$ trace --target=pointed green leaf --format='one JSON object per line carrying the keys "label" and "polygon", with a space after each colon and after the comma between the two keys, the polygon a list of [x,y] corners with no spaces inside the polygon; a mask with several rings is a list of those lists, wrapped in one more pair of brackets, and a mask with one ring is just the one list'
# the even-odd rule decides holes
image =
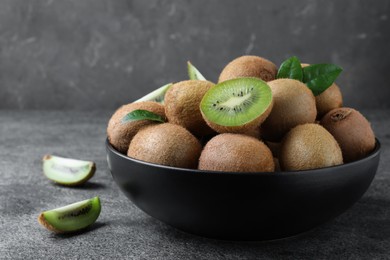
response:
{"label": "pointed green leaf", "polygon": [[342,68],[336,65],[330,64],[315,64],[303,68],[303,81],[312,91],[315,96],[320,94],[333,84],[333,83],[342,71]]}
{"label": "pointed green leaf", "polygon": [[295,79],[301,81],[302,81],[303,77],[303,73],[300,61],[299,60],[296,56],[293,56],[283,62],[280,67],[277,74],[277,78],[286,78]]}
{"label": "pointed green leaf", "polygon": [[138,109],[131,112],[122,118],[122,123],[124,123],[136,121],[141,120],[148,120],[160,122],[164,123],[165,121],[165,119],[161,116],[152,112],[145,110]]}
{"label": "pointed green leaf", "polygon": [[191,81],[192,80],[206,80],[205,78],[199,71],[196,67],[192,65],[190,61],[187,62],[188,66],[188,75]]}

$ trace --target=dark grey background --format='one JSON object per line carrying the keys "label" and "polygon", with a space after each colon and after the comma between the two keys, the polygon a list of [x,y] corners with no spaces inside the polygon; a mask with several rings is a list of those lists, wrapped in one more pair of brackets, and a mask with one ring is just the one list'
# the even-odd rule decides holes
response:
{"label": "dark grey background", "polygon": [[0,0],[0,109],[107,109],[112,110],[122,104],[127,103],[168,82],[186,79],[186,61],[190,60],[211,80],[215,81],[224,65],[233,58],[245,54],[262,55],[279,65],[287,56],[296,55],[309,64],[324,62],[337,64],[345,68],[338,81],[344,95],[346,105],[358,108],[390,108],[390,51],[390,0],[365,1],[349,0],[340,1],[332,0],[270,1],[194,0],[190,1],[124,0],[107,1],[99,0],[35,1],[13,0]]}

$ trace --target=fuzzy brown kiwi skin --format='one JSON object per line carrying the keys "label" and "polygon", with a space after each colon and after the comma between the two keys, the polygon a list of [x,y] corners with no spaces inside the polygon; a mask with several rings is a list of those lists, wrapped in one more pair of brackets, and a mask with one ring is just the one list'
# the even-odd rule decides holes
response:
{"label": "fuzzy brown kiwi skin", "polygon": [[140,109],[149,111],[159,115],[165,118],[165,110],[164,106],[156,102],[148,101],[141,102],[131,103],[121,107],[114,113],[109,121],[107,129],[107,133],[108,139],[111,145],[118,151],[125,154],[127,152],[130,142],[136,133],[142,128],[148,125],[158,124],[157,122],[148,120],[142,120],[124,123],[122,123],[123,117],[132,111]]}
{"label": "fuzzy brown kiwi skin", "polygon": [[341,150],[336,140],[325,128],[320,125],[311,123],[313,124],[305,124],[294,127],[284,138],[282,142],[279,154],[279,161],[281,169],[287,171],[293,171],[313,169],[321,168],[331,166],[343,164],[343,159]]}
{"label": "fuzzy brown kiwi skin", "polygon": [[197,167],[198,161],[202,148],[200,141],[187,130],[181,126],[169,123],[148,126],[142,129],[135,135],[130,144],[127,155],[133,158],[144,161],[157,164],[183,168],[191,168],[193,169]]}
{"label": "fuzzy brown kiwi skin", "polygon": [[241,56],[228,63],[222,71],[219,77],[218,82],[222,82],[231,79],[243,77],[254,77],[259,78],[265,81],[270,81],[275,79],[277,72],[277,68],[275,64],[268,60],[264,58],[256,56]]}
{"label": "fuzzy brown kiwi skin", "polygon": [[327,113],[333,109],[342,107],[343,103],[342,95],[339,87],[334,83],[331,86],[322,93],[321,94],[316,96],[317,118],[321,118]]}
{"label": "fuzzy brown kiwi skin", "polygon": [[216,136],[209,141],[205,146],[199,159],[199,164],[198,169],[203,170],[231,172],[273,172],[275,169],[274,161],[270,150],[264,143],[255,138],[249,136],[238,134],[225,133]]}
{"label": "fuzzy brown kiwi skin", "polygon": [[[334,83],[322,93],[316,96],[315,97],[316,101],[317,115],[317,119],[320,119],[327,113],[331,110],[337,108],[342,107],[343,103],[343,101],[342,94],[340,89],[336,83]],[[301,64],[302,68],[309,66],[311,64],[303,63]]]}
{"label": "fuzzy brown kiwi skin", "polygon": [[209,89],[215,85],[214,83],[208,81],[198,80],[187,80],[176,83],[170,87],[165,96],[165,112],[169,122],[175,124],[182,126],[197,136],[202,136],[211,134],[214,132],[205,122],[200,111],[200,103],[204,95]]}
{"label": "fuzzy brown kiwi skin", "polygon": [[345,163],[346,162],[351,162],[363,158],[375,148],[375,135],[368,120],[359,112],[352,108],[345,107],[333,109],[322,118],[321,123],[335,138],[338,142],[342,150]]}
{"label": "fuzzy brown kiwi skin", "polygon": [[262,135],[265,140],[273,142],[280,142],[283,137],[289,130],[298,125],[302,124],[315,122],[317,114],[315,98],[311,90],[303,83],[299,81],[291,79],[277,79],[267,83],[272,90],[273,98],[273,107],[270,114],[261,126],[262,128]]}
{"label": "fuzzy brown kiwi skin", "polygon": [[259,130],[260,125],[263,123],[270,114],[272,110],[273,106],[273,102],[271,102],[266,111],[253,120],[243,125],[237,126],[226,126],[220,125],[208,120],[206,116],[204,115],[202,111],[201,111],[204,119],[209,126],[217,132],[220,133],[229,133],[246,134],[252,136],[256,135]]}
{"label": "fuzzy brown kiwi skin", "polygon": [[47,229],[54,232],[60,234],[60,233],[64,233],[66,232],[57,229],[49,223],[46,220],[43,213],[41,213],[38,218],[38,222]]}

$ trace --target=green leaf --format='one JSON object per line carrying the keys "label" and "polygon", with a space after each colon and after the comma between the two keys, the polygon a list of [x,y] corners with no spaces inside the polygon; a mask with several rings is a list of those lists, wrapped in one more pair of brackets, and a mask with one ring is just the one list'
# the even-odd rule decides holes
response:
{"label": "green leaf", "polygon": [[206,79],[199,71],[196,67],[192,65],[190,61],[187,62],[188,66],[188,75],[191,81],[192,80],[206,80]]}
{"label": "green leaf", "polygon": [[333,84],[333,83],[342,71],[342,68],[336,65],[330,64],[315,64],[303,68],[303,81],[312,91],[315,96],[320,94]]}
{"label": "green leaf", "polygon": [[302,81],[303,77],[303,72],[300,61],[299,60],[296,56],[293,56],[283,62],[280,67],[277,74],[277,78],[286,78],[295,79],[301,81]]}
{"label": "green leaf", "polygon": [[165,118],[152,112],[145,110],[138,109],[140,110],[135,110],[129,113],[125,116],[122,119],[122,123],[126,123],[141,120],[150,120],[164,123],[165,122]]}

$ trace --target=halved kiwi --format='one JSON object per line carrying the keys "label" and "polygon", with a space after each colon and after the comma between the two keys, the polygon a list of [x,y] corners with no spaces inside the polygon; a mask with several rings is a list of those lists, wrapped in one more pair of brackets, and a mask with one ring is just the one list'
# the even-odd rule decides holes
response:
{"label": "halved kiwi", "polygon": [[146,101],[153,101],[159,103],[164,104],[165,94],[170,87],[171,85],[172,87],[173,83],[169,83],[153,91],[141,98],[133,102],[133,103],[137,102]]}
{"label": "halved kiwi", "polygon": [[51,155],[45,155],[43,158],[43,171],[46,177],[51,180],[59,184],[70,186],[74,186],[83,184],[93,176],[96,170],[96,166],[94,162],[73,159],[60,157]]}
{"label": "halved kiwi", "polygon": [[41,213],[38,218],[38,222],[43,226],[49,230],[58,233],[65,233],[77,231],[85,228],[89,226],[95,222],[99,216],[101,211],[101,206],[99,197],[94,197],[94,198],[78,202],[62,207],[47,211]]}
{"label": "halved kiwi", "polygon": [[204,119],[211,128],[220,133],[230,132],[235,133],[245,133],[250,129],[258,127],[264,121],[271,111],[273,103],[272,98],[272,93],[270,87],[262,80],[255,78],[237,78],[219,83],[206,92],[200,104],[200,109]]}

